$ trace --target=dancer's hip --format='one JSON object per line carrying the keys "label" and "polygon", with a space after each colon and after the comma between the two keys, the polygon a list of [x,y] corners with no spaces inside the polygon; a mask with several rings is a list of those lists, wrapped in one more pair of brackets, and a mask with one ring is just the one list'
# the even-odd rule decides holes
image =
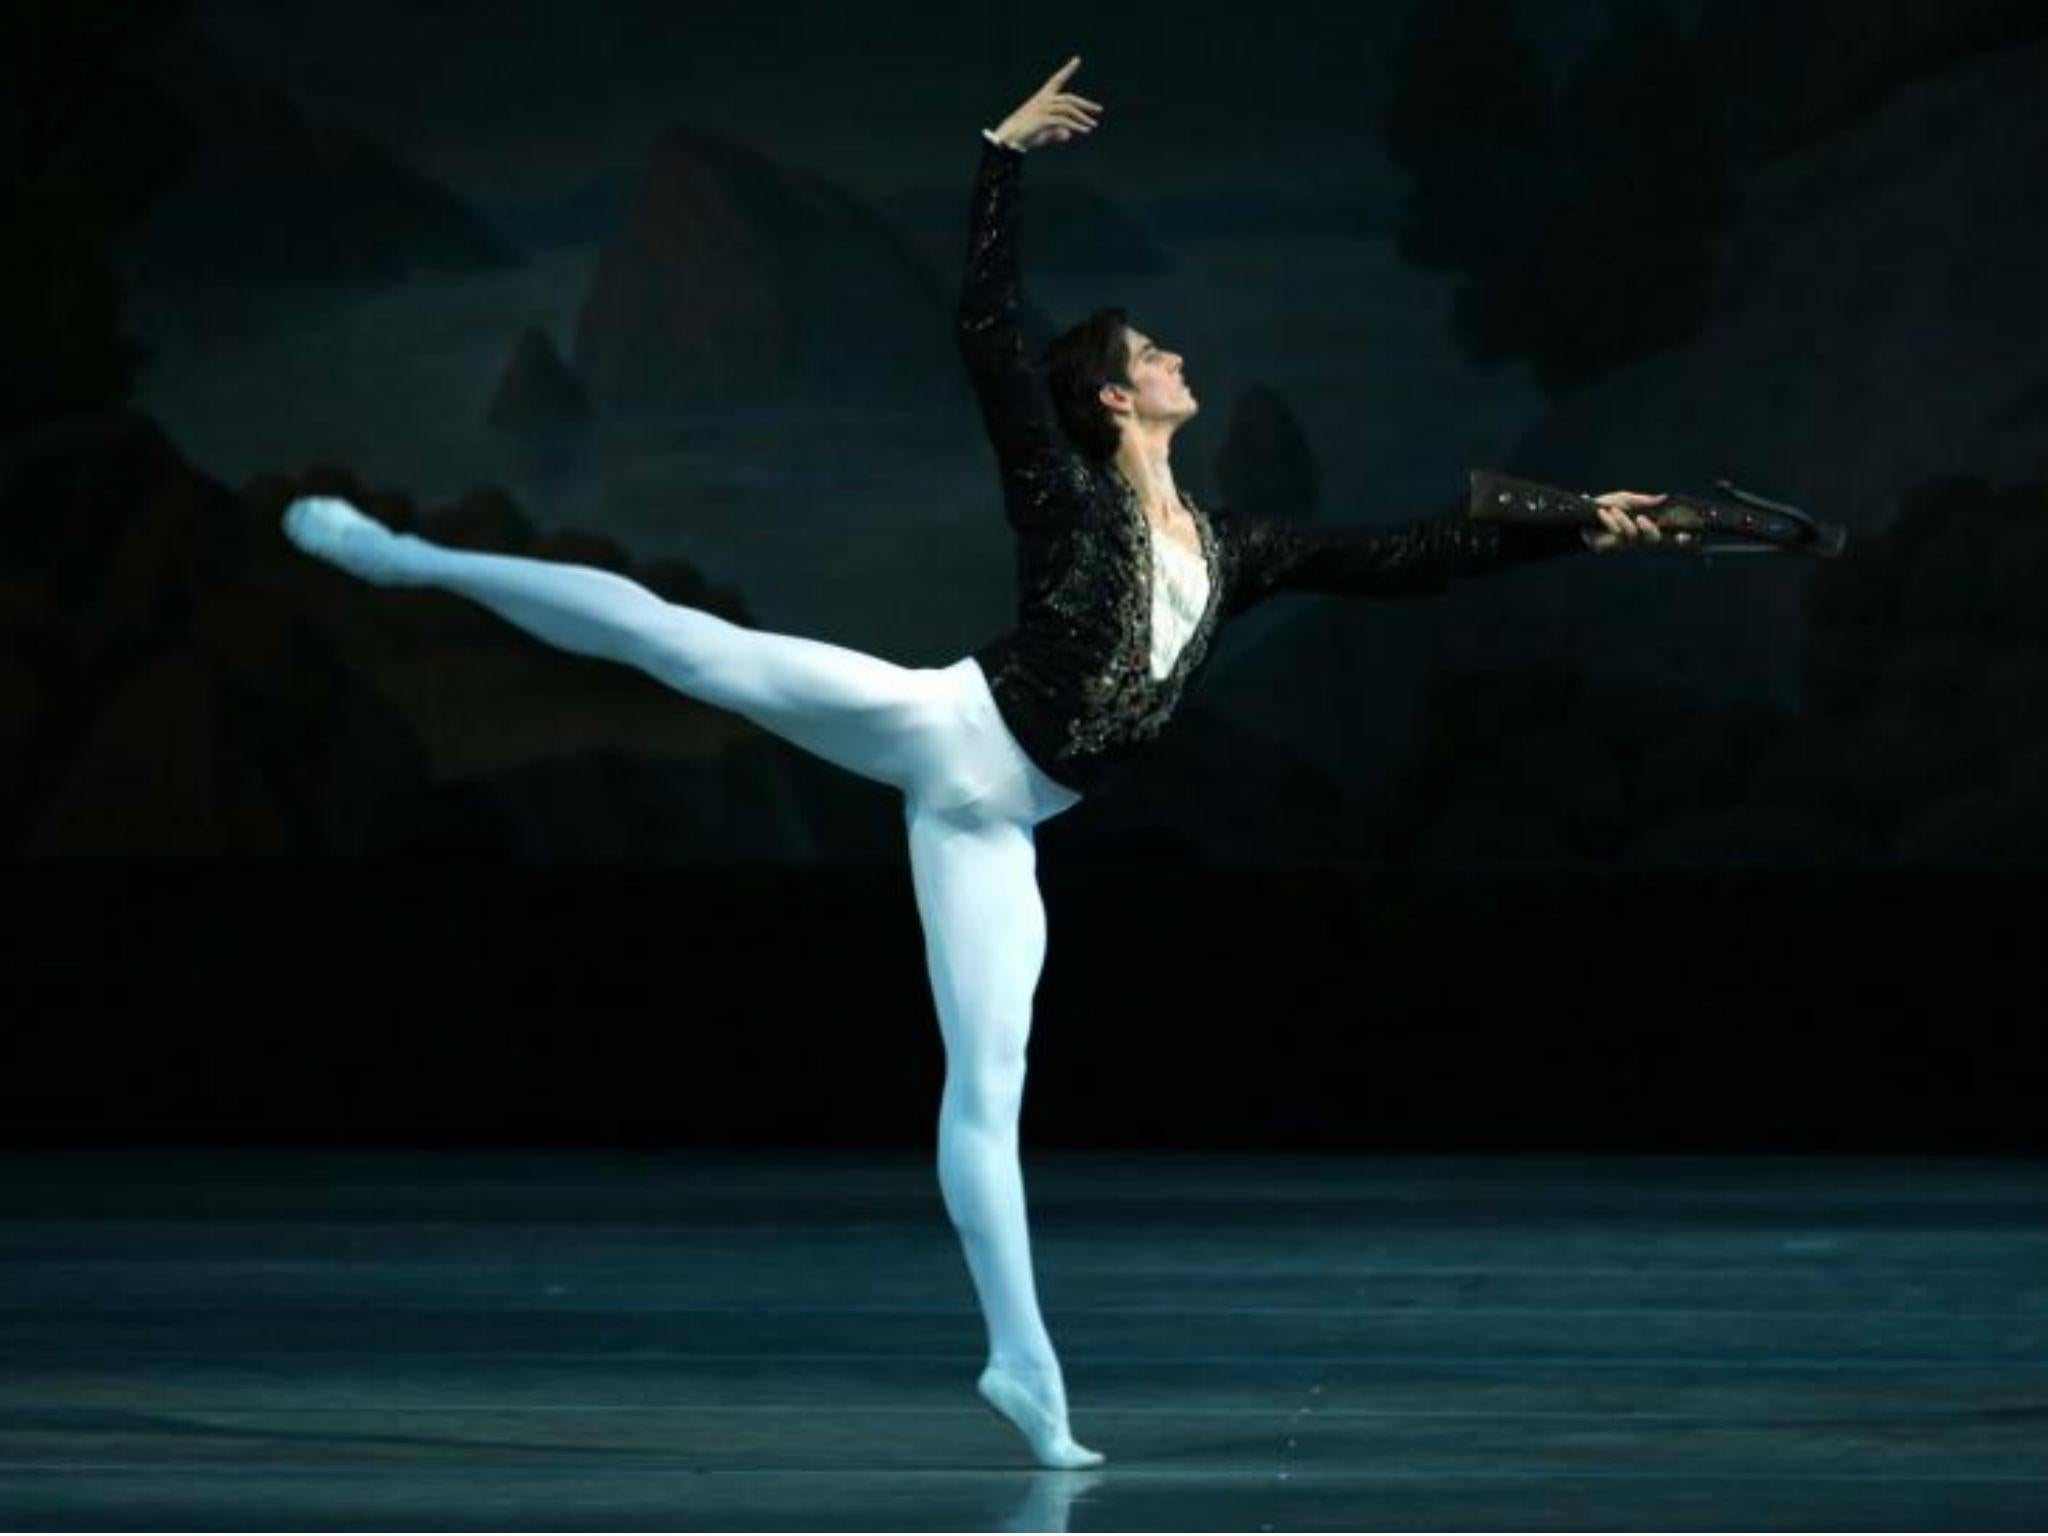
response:
{"label": "dancer's hip", "polygon": [[1051,778],[1033,761],[1008,728],[977,660],[970,654],[938,672],[947,703],[957,714],[959,747],[972,758],[967,767],[967,779],[979,787],[973,804],[977,810],[1036,824],[1078,805],[1082,794]]}

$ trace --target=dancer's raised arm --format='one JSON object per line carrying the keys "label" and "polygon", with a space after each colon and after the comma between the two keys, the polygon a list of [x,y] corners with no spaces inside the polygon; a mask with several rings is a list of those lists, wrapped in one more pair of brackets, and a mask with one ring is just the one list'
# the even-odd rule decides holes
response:
{"label": "dancer's raised arm", "polygon": [[1028,354],[1018,322],[1021,298],[1017,244],[1017,211],[1022,161],[1027,150],[1092,130],[1100,105],[1060,90],[1080,61],[1076,55],[993,131],[986,130],[973,201],[969,246],[957,317],[959,342],[1003,477],[1006,508],[1012,519],[1045,500],[1040,481],[1067,468],[1075,455],[1059,424],[1041,367]]}

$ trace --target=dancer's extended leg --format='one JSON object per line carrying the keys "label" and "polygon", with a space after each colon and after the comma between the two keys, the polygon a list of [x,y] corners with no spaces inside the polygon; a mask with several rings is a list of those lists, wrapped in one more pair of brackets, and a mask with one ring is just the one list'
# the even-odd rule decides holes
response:
{"label": "dancer's extended leg", "polygon": [[943,1200],[961,1240],[987,1329],[990,1364],[979,1385],[983,1395],[1025,1433],[1042,1464],[1083,1468],[1103,1461],[1102,1455],[1075,1443],[1069,1434],[1063,1375],[1037,1304],[1019,1154],[1019,1126],[1034,995],[1047,944],[1045,914],[1036,879],[1035,839],[1030,823],[965,808],[951,811],[922,806],[913,797],[907,808],[913,880],[947,1059],[938,1135],[938,1165]]}
{"label": "dancer's extended leg", "polygon": [[294,502],[286,514],[285,531],[298,546],[380,586],[434,587],[468,598],[560,650],[630,665],[693,698],[734,711],[798,746],[858,775],[905,789],[936,789],[952,764],[930,671],[904,667],[844,646],[742,626],[688,605],[674,604],[618,573],[572,563],[457,549],[390,530],[337,497],[307,497]]}

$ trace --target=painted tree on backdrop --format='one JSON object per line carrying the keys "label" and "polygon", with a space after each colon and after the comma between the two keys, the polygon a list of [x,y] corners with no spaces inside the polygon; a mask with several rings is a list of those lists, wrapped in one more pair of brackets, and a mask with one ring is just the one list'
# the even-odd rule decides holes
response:
{"label": "painted tree on backdrop", "polygon": [[1681,343],[1697,332],[1711,305],[1716,237],[1732,216],[1735,201],[1690,43],[1653,0],[1622,0],[1610,14],[1607,30],[1577,61],[1555,93],[1533,48],[1516,31],[1511,0],[1419,0],[1403,25],[1382,132],[1391,154],[1412,178],[1398,238],[1402,258],[1413,266],[1458,274],[1453,326],[1465,354],[1484,365],[1524,358],[1544,391],[1556,395],[1634,358]]}
{"label": "painted tree on backdrop", "polygon": [[8,336],[8,368],[0,373],[0,432],[24,428],[70,412],[94,410],[126,400],[147,349],[121,332],[121,292],[106,257],[110,241],[139,218],[188,163],[198,144],[198,127],[147,71],[154,50],[182,27],[192,9],[191,0],[40,0],[0,8],[0,74],[10,106],[0,127],[0,230],[0,333]]}

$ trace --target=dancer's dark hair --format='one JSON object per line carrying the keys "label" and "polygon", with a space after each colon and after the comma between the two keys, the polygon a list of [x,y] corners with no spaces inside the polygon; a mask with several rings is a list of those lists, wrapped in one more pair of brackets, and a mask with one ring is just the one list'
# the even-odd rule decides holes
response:
{"label": "dancer's dark hair", "polygon": [[1128,373],[1127,311],[1121,307],[1104,307],[1055,338],[1044,351],[1047,381],[1060,422],[1071,441],[1085,457],[1102,464],[1114,458],[1120,439],[1115,420],[1098,395],[1107,383],[1135,387]]}

